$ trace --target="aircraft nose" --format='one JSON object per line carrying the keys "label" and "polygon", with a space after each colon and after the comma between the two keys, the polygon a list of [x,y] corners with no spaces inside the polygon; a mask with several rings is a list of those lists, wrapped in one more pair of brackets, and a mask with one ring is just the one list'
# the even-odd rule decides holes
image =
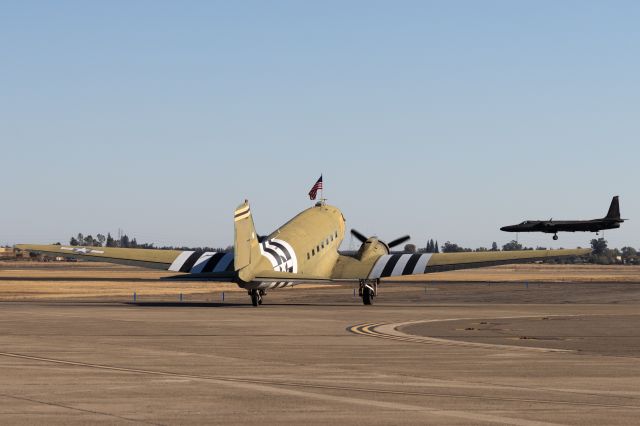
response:
{"label": "aircraft nose", "polygon": [[504,226],[499,229],[502,231],[509,232],[511,231],[513,227],[511,226]]}

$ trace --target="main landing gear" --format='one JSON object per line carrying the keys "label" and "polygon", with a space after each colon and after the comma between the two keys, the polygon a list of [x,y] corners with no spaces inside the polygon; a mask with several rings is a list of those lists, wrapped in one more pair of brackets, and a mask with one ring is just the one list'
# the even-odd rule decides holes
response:
{"label": "main landing gear", "polygon": [[265,290],[252,289],[248,291],[248,293],[251,298],[252,304],[255,308],[263,303],[263,298],[266,294]]}
{"label": "main landing gear", "polygon": [[555,234],[554,233],[553,240],[558,240],[558,236],[559,235]]}
{"label": "main landing gear", "polygon": [[379,282],[379,279],[360,279],[359,282],[359,294],[362,298],[364,305],[372,305],[374,299],[377,294],[377,290]]}

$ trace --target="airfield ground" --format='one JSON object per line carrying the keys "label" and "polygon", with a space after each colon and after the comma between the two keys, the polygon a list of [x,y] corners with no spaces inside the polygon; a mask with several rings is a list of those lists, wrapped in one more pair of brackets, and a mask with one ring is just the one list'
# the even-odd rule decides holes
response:
{"label": "airfield ground", "polygon": [[347,287],[297,288],[269,292],[261,308],[250,307],[247,294],[223,283],[169,283],[158,280],[164,273],[100,264],[49,264],[0,262],[0,424],[193,424],[452,424],[579,425],[638,424],[640,402],[640,267],[609,267],[525,265],[429,275],[429,284],[384,285],[374,307],[364,307]]}

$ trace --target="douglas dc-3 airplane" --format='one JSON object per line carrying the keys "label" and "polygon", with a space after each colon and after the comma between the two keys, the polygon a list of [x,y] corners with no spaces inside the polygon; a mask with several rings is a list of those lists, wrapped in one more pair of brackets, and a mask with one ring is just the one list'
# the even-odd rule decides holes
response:
{"label": "douglas dc-3 airplane", "polygon": [[[246,200],[234,212],[235,234],[234,251],[229,253],[100,247],[79,247],[60,245],[16,245],[18,249],[43,254],[161,269],[181,273],[173,278],[218,281],[230,281],[248,290],[253,306],[260,306],[267,290],[308,283],[358,284],[363,303],[370,306],[377,294],[379,285],[401,281],[397,277],[412,275],[523,262],[588,254],[590,249],[507,251],[429,254],[425,253],[410,254],[390,252],[390,248],[408,240],[408,236],[399,238],[387,244],[376,237],[365,237],[354,229],[351,233],[363,243],[355,253],[341,253],[338,249],[345,235],[345,219],[339,209],[321,202],[303,211],[266,237],[260,237],[256,232],[249,204]],[[419,283],[413,280],[405,283]]]}

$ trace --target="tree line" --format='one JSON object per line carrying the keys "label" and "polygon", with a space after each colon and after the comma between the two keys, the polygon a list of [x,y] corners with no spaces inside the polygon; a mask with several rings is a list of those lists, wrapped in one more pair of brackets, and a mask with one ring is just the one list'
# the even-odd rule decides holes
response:
{"label": "tree line", "polygon": [[[607,241],[603,238],[593,239],[590,242],[592,253],[586,256],[577,256],[561,259],[550,260],[549,262],[556,263],[580,263],[607,264],[620,264],[618,263],[640,265],[640,250],[629,246],[622,247],[621,249],[614,248],[612,249],[608,248]],[[450,241],[446,241],[441,248],[442,253],[500,251],[496,242],[492,243],[491,248],[479,247],[474,249],[463,247]],[[531,250],[545,250],[548,248],[539,246],[534,248],[524,246],[514,239],[502,246],[501,251],[508,251]],[[434,247],[433,240],[428,240],[426,247],[419,250],[419,252],[430,253],[438,253],[438,249],[437,240]],[[435,252],[431,250],[435,247]]]}
{"label": "tree line", "polygon": [[117,238],[113,238],[109,232],[108,235],[98,234],[94,237],[90,234],[86,236],[79,232],[76,236],[70,238],[69,244],[73,246],[107,247],[126,248],[154,249],[163,250],[201,251],[216,252],[227,252],[232,250],[233,246],[221,247],[198,247],[176,246],[157,246],[153,243],[138,243],[135,237],[130,238],[128,235],[124,234]]}
{"label": "tree line", "polygon": [[[113,238],[109,232],[106,236],[98,233],[94,238],[91,234],[85,235],[79,233],[75,236],[70,238],[69,244],[75,246],[108,247],[132,248],[168,250],[223,252],[233,251],[233,246],[221,247],[156,246],[152,243],[138,243],[136,237],[130,238],[126,233],[117,238]],[[603,238],[591,239],[592,253],[586,256],[578,256],[557,260],[550,260],[555,263],[578,263],[613,264],[619,263],[640,265],[640,250],[626,245],[620,249],[608,247],[607,241]],[[514,239],[499,248],[497,242],[492,242],[491,248],[479,247],[474,249],[461,246],[447,240],[441,247],[437,240],[428,239],[425,247],[418,249],[418,253],[440,253],[501,251],[533,250],[535,248],[524,246]],[[536,246],[535,250],[546,250],[546,247]]]}

